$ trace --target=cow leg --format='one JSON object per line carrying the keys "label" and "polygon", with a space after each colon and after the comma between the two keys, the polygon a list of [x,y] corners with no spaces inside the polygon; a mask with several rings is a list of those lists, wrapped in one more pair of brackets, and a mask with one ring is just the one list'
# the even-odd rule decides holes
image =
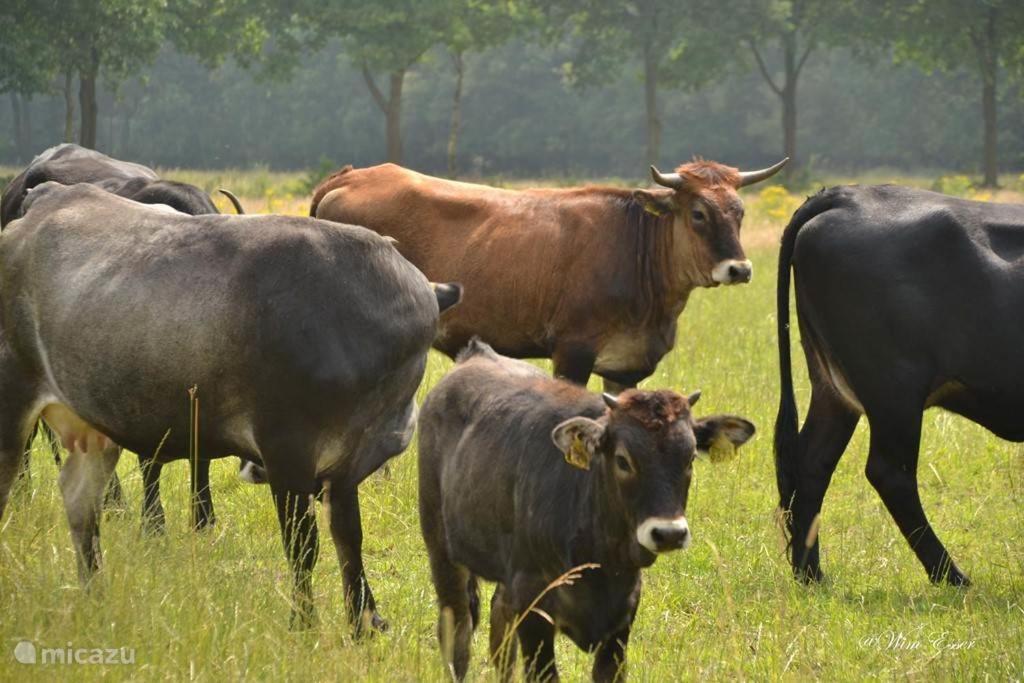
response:
{"label": "cow leg", "polygon": [[505,590],[503,584],[497,584],[491,601],[489,643],[491,663],[498,670],[499,680],[504,682],[512,680],[513,670],[517,656],[518,646],[517,636],[512,630],[516,616],[515,612],[505,599]]}
{"label": "cow leg", "polygon": [[598,647],[595,653],[595,659],[592,671],[592,680],[596,683],[610,683],[616,681],[624,681],[626,677],[626,649],[631,629],[628,627],[616,633]]}
{"label": "cow leg", "polygon": [[[357,637],[362,635],[367,625],[376,631],[387,631],[387,622],[377,613],[374,598],[365,574],[361,553],[362,533],[358,491],[357,487],[332,481],[328,494],[329,515],[331,531],[342,572],[345,602],[349,620]],[[465,592],[465,582],[461,588]]]}
{"label": "cow leg", "polygon": [[555,376],[585,386],[593,370],[596,359],[594,351],[588,347],[576,345],[557,346],[552,355]]}
{"label": "cow leg", "polygon": [[525,677],[527,681],[547,681],[554,682],[558,680],[558,675],[554,655],[554,626],[546,620],[532,612],[526,615],[518,626],[517,631],[524,661]]}
{"label": "cow leg", "polygon": [[470,575],[467,569],[450,561],[446,555],[431,554],[430,559],[432,577],[438,599],[439,616],[437,634],[445,664],[456,681],[462,681],[465,677],[468,669],[473,623],[470,608],[467,587]]}
{"label": "cow leg", "polygon": [[209,482],[210,460],[199,459],[194,463],[190,463],[190,477],[191,491],[195,493],[192,503],[192,520],[194,529],[201,530],[213,525],[215,521],[212,498]]}
{"label": "cow leg", "polygon": [[867,477],[877,492],[906,539],[927,571],[932,582],[944,581],[956,586],[969,586],[969,580],[955,565],[927,520],[920,499],[916,474],[919,454],[922,412],[910,413],[886,410],[881,416],[871,413],[867,414],[871,429],[870,447],[866,470]]}
{"label": "cow leg", "polygon": [[99,537],[99,528],[104,492],[120,456],[120,448],[113,443],[102,449],[98,447],[85,452],[76,449],[70,452],[60,472],[58,479],[62,494],[78,562],[78,571],[81,582],[85,585],[99,568],[101,555]]}
{"label": "cow leg", "polygon": [[290,627],[296,630],[311,627],[316,619],[312,593],[312,575],[318,555],[318,534],[315,513],[310,494],[284,490],[271,486],[277,510],[285,550],[293,575],[293,600]]}
{"label": "cow leg", "polygon": [[860,416],[848,407],[827,387],[815,384],[806,419],[800,432],[797,452],[798,464],[795,494],[791,502],[789,526],[792,548],[792,561],[796,577],[806,580],[822,580],[818,537],[816,533],[811,537],[811,531],[815,518],[820,512],[825,494],[837,465],[847,446]]}
{"label": "cow leg", "polygon": [[25,447],[26,440],[23,435],[27,433],[31,425],[23,425],[16,419],[7,421],[0,425],[0,520],[2,518],[11,489],[16,479],[24,475],[24,469],[27,458],[27,451]]}
{"label": "cow leg", "polygon": [[115,470],[111,475],[110,479],[105,492],[104,501],[104,506],[106,509],[123,510],[126,506],[126,502],[122,486],[119,478]]}
{"label": "cow leg", "polygon": [[165,515],[160,496],[160,480],[162,465],[153,458],[146,458],[139,456],[139,465],[143,482],[142,527],[144,534],[161,534],[165,532]]}

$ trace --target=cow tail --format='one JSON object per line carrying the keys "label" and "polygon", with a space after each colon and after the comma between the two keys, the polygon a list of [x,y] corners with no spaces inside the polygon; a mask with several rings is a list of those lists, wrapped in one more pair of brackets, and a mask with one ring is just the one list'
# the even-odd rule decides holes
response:
{"label": "cow tail", "polygon": [[309,212],[309,217],[317,217],[317,211],[320,203],[325,195],[342,184],[343,180],[342,176],[353,170],[353,165],[347,165],[342,168],[325,179],[314,189]]}
{"label": "cow tail", "polygon": [[798,412],[793,388],[789,314],[791,268],[796,239],[799,231],[808,221],[835,206],[835,197],[831,192],[822,191],[807,200],[794,214],[782,236],[778,267],[777,290],[777,325],[780,379],[780,399],[774,434],[774,453],[777,481],[780,498],[779,508],[784,513],[789,511],[796,488],[798,448]]}

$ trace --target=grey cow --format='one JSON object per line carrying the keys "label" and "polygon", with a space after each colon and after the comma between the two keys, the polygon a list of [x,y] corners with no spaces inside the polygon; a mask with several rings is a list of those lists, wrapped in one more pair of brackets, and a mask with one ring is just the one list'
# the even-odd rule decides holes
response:
{"label": "grey cow", "polygon": [[306,218],[271,216],[189,216],[132,202],[87,185],[62,186],[48,182],[29,193],[25,215],[0,236],[0,516],[28,434],[41,415],[70,450],[59,477],[82,579],[87,580],[99,565],[99,511],[103,490],[118,459],[118,444],[139,453],[156,453],[158,462],[181,457],[187,451],[189,408],[186,391],[195,384],[200,391],[199,448],[205,458],[232,454],[265,464],[294,578],[293,626],[307,625],[314,617],[310,579],[319,548],[312,500],[322,492],[330,509],[331,531],[343,572],[346,601],[352,623],[384,627],[362,568],[358,484],[408,445],[416,419],[414,393],[421,380],[441,310],[457,301],[461,287],[430,284],[387,240],[365,229]]}
{"label": "grey cow", "polygon": [[[475,340],[460,354],[458,365],[430,393],[422,410],[419,442],[421,523],[441,612],[438,635],[454,676],[461,681],[468,669],[470,637],[478,617],[477,577],[498,583],[491,605],[490,656],[507,679],[519,640],[528,678],[557,678],[554,657],[554,634],[561,631],[582,649],[595,652],[593,679],[605,682],[622,676],[626,645],[640,597],[640,572],[662,553],[688,546],[691,536],[685,513],[695,451],[740,446],[754,434],[754,425],[739,416],[723,415],[695,419],[690,410],[700,393],[685,397],[673,391],[626,391],[617,398],[589,393],[582,387],[551,378],[529,364],[497,355],[488,345]],[[601,567],[584,573],[574,585],[554,588],[530,611],[531,603],[564,572],[590,562]]]}

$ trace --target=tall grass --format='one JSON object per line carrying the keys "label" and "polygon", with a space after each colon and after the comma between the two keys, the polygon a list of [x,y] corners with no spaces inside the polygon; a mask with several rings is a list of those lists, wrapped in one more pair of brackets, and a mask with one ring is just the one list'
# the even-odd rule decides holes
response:
{"label": "tall grass", "polygon": [[[921,494],[932,524],[975,585],[967,591],[932,585],[864,476],[867,428],[862,423],[837,470],[823,510],[820,530],[825,584],[805,588],[792,580],[773,513],[776,498],[770,436],[778,398],[774,297],[777,234],[781,224],[753,197],[744,230],[756,271],[751,285],[696,291],[680,320],[677,347],[643,386],[704,391],[697,413],[736,412],[756,422],[759,434],[729,463],[697,463],[688,515],[695,538],[691,549],[662,557],[645,575],[644,591],[628,653],[631,678],[644,681],[723,679],[858,680],[869,677],[927,680],[1021,679],[1024,675],[1024,461],[1020,446],[1003,442],[963,419],[936,411],[926,414],[920,469]],[[416,446],[392,462],[390,477],[372,476],[361,488],[366,566],[382,613],[392,624],[389,633],[354,643],[343,615],[341,577],[321,513],[322,553],[313,578],[320,625],[309,633],[288,631],[290,582],[269,490],[238,482],[234,462],[214,462],[211,478],[219,523],[208,533],[189,533],[187,465],[182,462],[164,468],[168,535],[160,539],[140,535],[141,482],[134,457],[125,454],[118,468],[132,511],[103,520],[104,568],[88,592],[80,588],[52,460],[40,442],[33,454],[33,479],[17,486],[0,529],[0,680],[96,679],[113,676],[141,679],[446,681],[435,633],[437,614],[427,560],[418,526]],[[49,647],[135,647],[135,665],[18,665],[11,653],[21,638]],[[592,660],[560,637],[556,660],[565,680],[584,680]],[[485,586],[481,631],[475,636],[470,676],[480,681],[494,678],[487,657]],[[450,368],[449,360],[432,353],[420,397]],[[798,406],[806,410],[808,392],[801,354],[794,339]]]}

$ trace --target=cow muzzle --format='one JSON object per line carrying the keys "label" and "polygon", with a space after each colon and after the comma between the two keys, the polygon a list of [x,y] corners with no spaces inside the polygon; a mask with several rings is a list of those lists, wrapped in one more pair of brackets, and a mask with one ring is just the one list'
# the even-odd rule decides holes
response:
{"label": "cow muzzle", "polygon": [[712,279],[715,283],[728,285],[745,283],[750,282],[752,275],[752,263],[748,260],[739,260],[731,259],[729,260],[724,260],[715,265],[712,271]]}
{"label": "cow muzzle", "polygon": [[661,553],[689,547],[692,537],[685,516],[673,518],[662,518],[654,517],[646,519],[637,529],[637,541],[645,548],[654,553]]}

